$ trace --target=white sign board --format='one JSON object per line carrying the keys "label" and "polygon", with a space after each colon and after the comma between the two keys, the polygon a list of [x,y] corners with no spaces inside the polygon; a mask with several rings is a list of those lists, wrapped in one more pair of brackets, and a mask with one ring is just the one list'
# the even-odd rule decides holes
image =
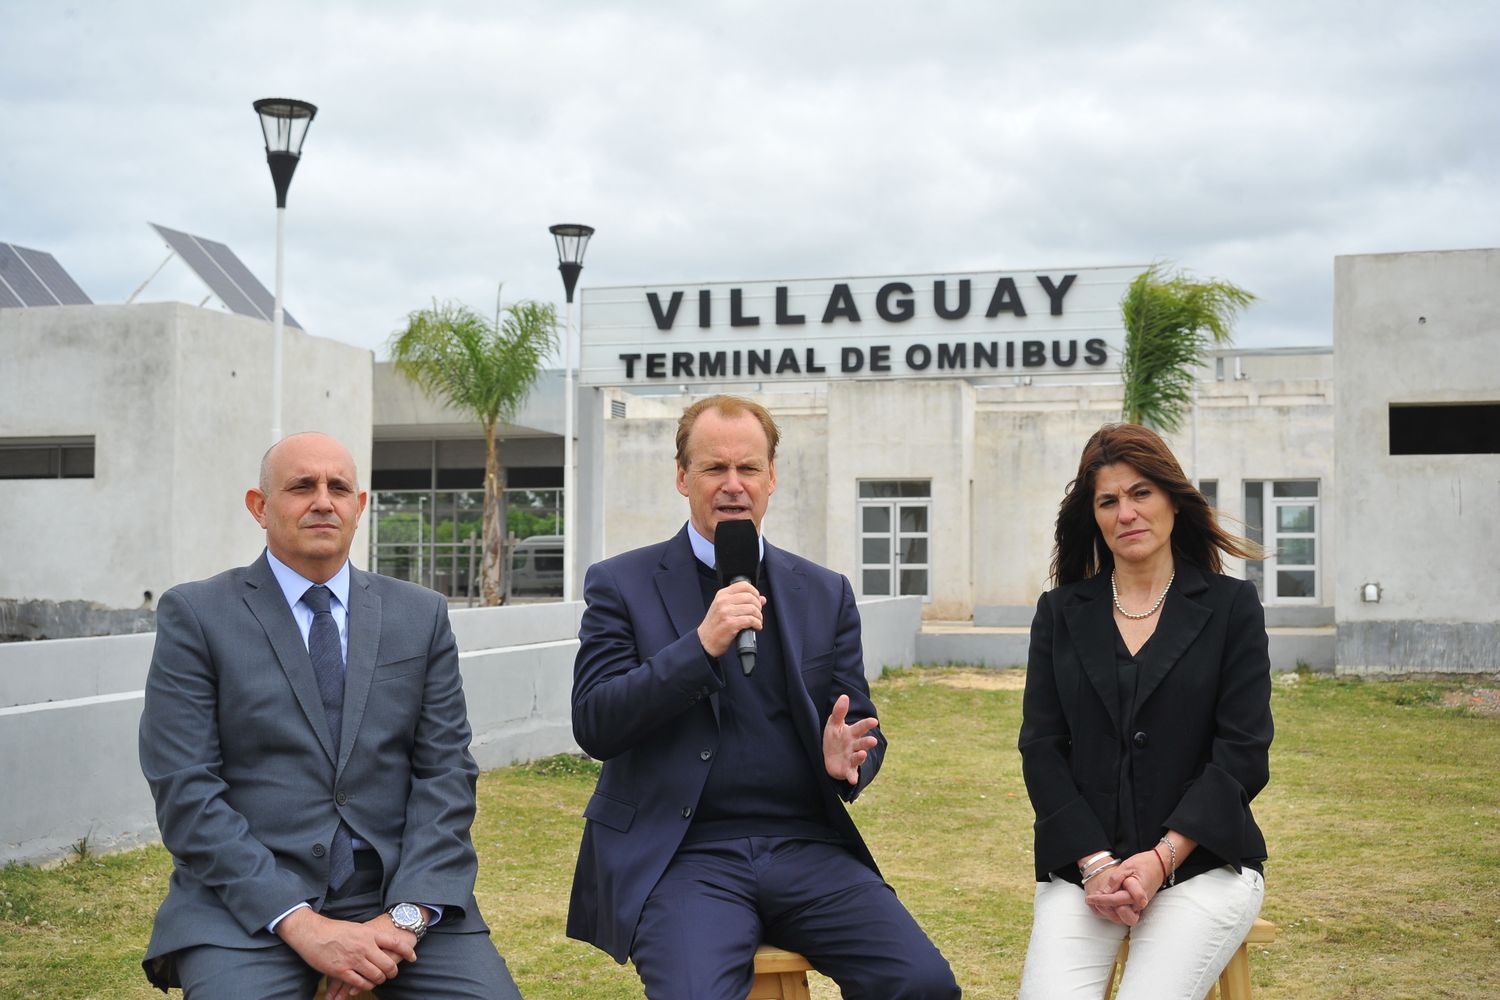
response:
{"label": "white sign board", "polygon": [[912,276],[811,279],[582,289],[580,384],[598,386],[810,380],[838,378],[917,378],[1117,372],[1124,336],[1119,304],[1130,282],[1146,269],[1143,265]]}

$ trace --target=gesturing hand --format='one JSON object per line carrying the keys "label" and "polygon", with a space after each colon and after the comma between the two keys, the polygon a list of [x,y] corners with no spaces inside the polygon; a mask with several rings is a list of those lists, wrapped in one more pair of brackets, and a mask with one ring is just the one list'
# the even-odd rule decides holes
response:
{"label": "gesturing hand", "polygon": [[766,600],[751,583],[741,581],[719,590],[697,630],[700,642],[707,653],[715,658],[722,655],[734,641],[738,633],[746,629],[760,630],[763,626],[762,608]]}
{"label": "gesturing hand", "polygon": [[850,703],[848,695],[839,695],[825,726],[823,737],[823,753],[827,772],[832,778],[845,780],[852,785],[858,785],[860,767],[868,755],[868,751],[877,745],[877,739],[869,733],[879,725],[875,718],[861,719],[850,725],[845,725]]}

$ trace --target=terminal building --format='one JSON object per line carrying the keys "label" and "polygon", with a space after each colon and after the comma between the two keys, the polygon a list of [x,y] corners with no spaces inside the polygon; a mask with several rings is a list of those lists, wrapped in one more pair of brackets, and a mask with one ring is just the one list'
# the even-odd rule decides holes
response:
{"label": "terminal building", "polygon": [[[583,288],[576,406],[574,580],[594,560],[668,537],[688,510],[672,485],[675,422],[685,404],[714,391],[747,394],[768,406],[782,428],[776,491],[763,530],[773,542],[846,573],[859,596],[918,595],[928,622],[1023,630],[1047,581],[1054,513],[1088,435],[1121,416],[1119,298],[1143,266]],[[1256,581],[1272,627],[1326,636],[1306,657],[1311,666],[1361,674],[1500,672],[1500,363],[1500,250],[1347,256],[1336,259],[1333,347],[1216,351],[1200,374],[1190,418],[1170,440],[1184,467],[1232,527],[1264,545],[1263,561],[1230,560],[1227,571]],[[59,631],[146,609],[163,588],[254,559],[261,533],[241,508],[269,429],[270,325],[260,318],[174,304],[107,306],[80,304],[0,310],[0,633],[27,634],[21,618]],[[288,328],[284,427],[326,429],[349,443],[373,494],[357,548],[369,568],[431,585],[463,604],[474,592],[485,445],[475,423],[435,402],[367,352]],[[549,371],[502,439],[513,600],[563,597],[564,379]]]}

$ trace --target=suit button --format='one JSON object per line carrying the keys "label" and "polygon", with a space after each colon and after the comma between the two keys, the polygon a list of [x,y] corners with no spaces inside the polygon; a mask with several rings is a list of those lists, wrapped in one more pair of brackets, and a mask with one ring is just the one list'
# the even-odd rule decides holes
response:
{"label": "suit button", "polygon": [[1148,737],[1146,733],[1142,731],[1134,734],[1132,741],[1136,748],[1145,748],[1148,743]]}
{"label": "suit button", "polygon": [[314,857],[320,858],[325,855],[325,846],[319,843],[314,845],[312,849],[312,853]]}
{"label": "suit button", "polygon": [[339,790],[336,795],[336,803],[341,806],[345,805],[347,802],[349,797],[346,791]]}
{"label": "suit button", "polygon": [[703,749],[700,753],[700,759],[707,762],[712,757],[712,753],[711,749]]}
{"label": "suit button", "polygon": [[681,809],[681,816],[685,819],[690,819],[693,811],[691,807],[686,806]]}

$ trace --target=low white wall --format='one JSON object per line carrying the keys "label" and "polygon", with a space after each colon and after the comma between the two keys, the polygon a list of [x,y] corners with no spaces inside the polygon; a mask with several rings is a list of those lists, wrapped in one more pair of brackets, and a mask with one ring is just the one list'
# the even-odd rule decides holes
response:
{"label": "low white wall", "polygon": [[[0,645],[0,766],[5,776],[5,808],[0,810],[0,861],[44,861],[62,856],[85,836],[93,850],[108,850],[158,839],[153,804],[137,760],[137,735],[154,634],[129,635]],[[571,731],[570,694],[581,602],[451,611],[451,621],[459,649],[476,761],[485,769],[578,750]],[[922,603],[916,597],[861,601],[867,675],[877,678],[885,667],[911,665]]]}

